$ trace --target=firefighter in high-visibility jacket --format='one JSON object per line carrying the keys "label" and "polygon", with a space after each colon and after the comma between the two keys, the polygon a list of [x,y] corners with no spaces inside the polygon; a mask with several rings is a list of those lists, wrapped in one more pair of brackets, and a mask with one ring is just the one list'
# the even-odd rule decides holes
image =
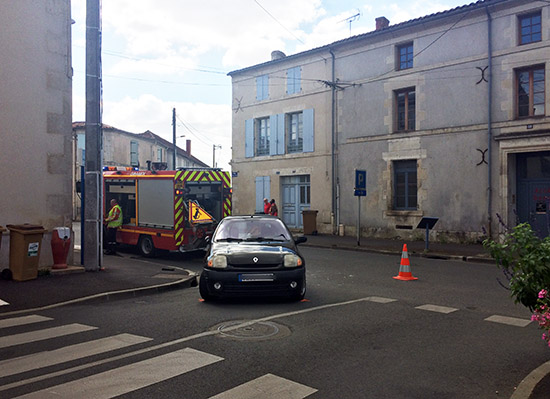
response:
{"label": "firefighter in high-visibility jacket", "polygon": [[118,228],[122,225],[123,219],[122,210],[116,199],[112,199],[110,202],[111,209],[110,210],[108,216],[105,220],[106,226],[106,247],[105,254],[112,255],[116,254],[116,233]]}

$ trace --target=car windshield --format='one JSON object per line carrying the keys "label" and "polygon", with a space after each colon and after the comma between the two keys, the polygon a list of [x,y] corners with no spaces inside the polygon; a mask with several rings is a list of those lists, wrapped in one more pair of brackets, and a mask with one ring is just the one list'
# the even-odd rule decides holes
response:
{"label": "car windshield", "polygon": [[279,219],[250,219],[236,219],[224,220],[217,231],[214,237],[214,241],[225,241],[229,242],[236,241],[288,241],[291,235]]}

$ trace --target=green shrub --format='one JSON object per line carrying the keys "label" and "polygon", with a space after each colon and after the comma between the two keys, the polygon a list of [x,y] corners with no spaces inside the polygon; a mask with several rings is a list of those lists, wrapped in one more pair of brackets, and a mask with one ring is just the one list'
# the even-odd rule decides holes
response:
{"label": "green shrub", "polygon": [[506,232],[501,243],[490,239],[483,240],[484,246],[495,260],[498,267],[502,269],[509,281],[509,288],[516,303],[521,303],[532,311],[537,304],[538,294],[541,290],[550,288],[550,237],[538,238],[528,223],[523,223]]}

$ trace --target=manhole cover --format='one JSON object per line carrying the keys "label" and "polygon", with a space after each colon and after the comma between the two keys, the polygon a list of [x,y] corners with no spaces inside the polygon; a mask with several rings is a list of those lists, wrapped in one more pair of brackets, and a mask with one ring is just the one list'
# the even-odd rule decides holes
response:
{"label": "manhole cover", "polygon": [[289,336],[291,332],[289,328],[281,324],[268,321],[253,322],[244,320],[239,320],[233,321],[224,322],[213,327],[212,329],[220,332],[219,336],[223,338],[228,338],[240,340],[263,340],[279,338],[283,338]]}

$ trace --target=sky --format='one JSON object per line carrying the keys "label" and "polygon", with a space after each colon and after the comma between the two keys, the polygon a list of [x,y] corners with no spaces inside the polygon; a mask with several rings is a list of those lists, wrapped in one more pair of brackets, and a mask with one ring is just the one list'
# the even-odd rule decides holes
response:
{"label": "sky", "polygon": [[[102,49],[103,123],[135,134],[149,130],[172,143],[172,109],[176,109],[177,146],[184,149],[187,139],[191,139],[192,155],[209,165],[213,164],[214,150],[216,166],[230,171],[232,99],[230,72],[271,60],[271,51],[278,50],[291,55],[376,29],[375,18],[385,15],[391,25],[471,3],[465,0],[207,0],[200,2],[185,0],[104,0],[102,4]],[[85,40],[86,0],[72,0],[73,83],[73,121],[85,121]]]}

